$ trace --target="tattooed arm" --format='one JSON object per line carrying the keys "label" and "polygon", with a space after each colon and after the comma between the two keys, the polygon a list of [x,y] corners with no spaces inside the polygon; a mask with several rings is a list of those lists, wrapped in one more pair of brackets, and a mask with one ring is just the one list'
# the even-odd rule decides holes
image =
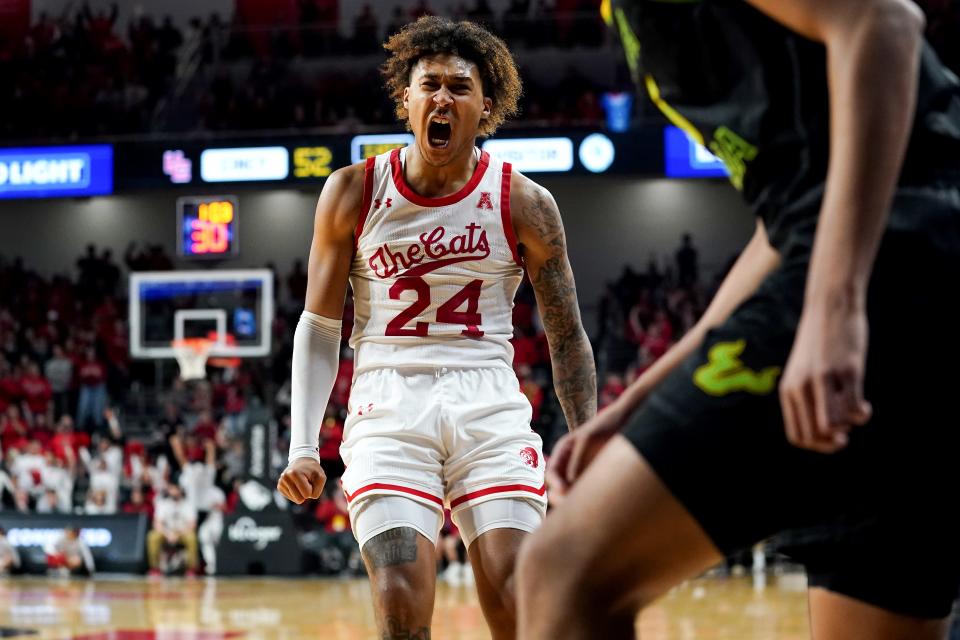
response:
{"label": "tattooed arm", "polygon": [[570,429],[575,429],[595,415],[597,404],[596,370],[591,346],[582,325],[573,274],[567,256],[565,236],[558,206],[549,192],[526,177],[514,172],[511,181],[511,212],[515,230],[530,281],[533,286],[548,342],[551,357],[555,389]]}

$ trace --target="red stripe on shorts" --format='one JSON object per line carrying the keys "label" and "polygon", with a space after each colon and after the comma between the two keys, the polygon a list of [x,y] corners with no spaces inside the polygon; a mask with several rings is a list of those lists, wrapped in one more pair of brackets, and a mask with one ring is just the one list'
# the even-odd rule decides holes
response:
{"label": "red stripe on shorts", "polygon": [[454,508],[466,501],[485,496],[498,493],[513,492],[519,491],[532,493],[542,497],[547,490],[545,484],[538,489],[524,485],[516,484],[514,485],[506,485],[491,487],[463,495],[451,502],[451,508]]}
{"label": "red stripe on shorts", "polygon": [[348,502],[352,502],[356,497],[364,493],[377,489],[401,492],[417,496],[434,502],[442,507],[444,503],[442,499],[426,492],[398,485],[383,483],[373,483],[357,489],[353,494],[345,493]]}

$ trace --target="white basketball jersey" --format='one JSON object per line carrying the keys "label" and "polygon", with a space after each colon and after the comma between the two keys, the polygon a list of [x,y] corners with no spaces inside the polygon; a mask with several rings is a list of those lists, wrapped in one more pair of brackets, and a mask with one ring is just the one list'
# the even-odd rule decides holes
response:
{"label": "white basketball jersey", "polygon": [[355,307],[354,327],[350,342],[355,351],[355,372],[379,367],[512,367],[513,298],[524,274],[510,218],[510,166],[481,151],[473,176],[458,192],[438,199],[417,195],[404,181],[405,148],[367,159],[362,210],[355,235],[355,252],[350,275]]}

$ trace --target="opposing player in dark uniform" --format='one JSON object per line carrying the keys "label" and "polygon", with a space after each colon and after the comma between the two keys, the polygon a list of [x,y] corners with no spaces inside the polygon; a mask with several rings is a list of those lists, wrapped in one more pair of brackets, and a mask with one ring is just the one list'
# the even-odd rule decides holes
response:
{"label": "opposing player in dark uniform", "polygon": [[519,569],[519,638],[633,638],[636,613],[672,586],[705,570],[725,555],[779,532],[789,531],[790,549],[808,567],[812,632],[815,638],[932,638],[941,635],[960,577],[960,528],[956,523],[958,424],[954,409],[960,352],[954,296],[960,277],[960,84],[923,41],[924,15],[908,0],[632,0],[605,7],[622,40],[633,71],[665,115],[725,161],[735,185],[758,216],[757,230],[698,325],[609,408],[557,445],[551,471],[551,496],[565,498],[523,549]]}

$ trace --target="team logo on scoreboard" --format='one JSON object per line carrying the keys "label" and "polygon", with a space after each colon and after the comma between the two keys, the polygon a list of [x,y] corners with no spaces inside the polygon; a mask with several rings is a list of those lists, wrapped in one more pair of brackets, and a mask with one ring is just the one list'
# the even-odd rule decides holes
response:
{"label": "team logo on scoreboard", "polygon": [[182,150],[168,150],[163,152],[163,171],[170,179],[173,184],[185,184],[192,181],[192,161],[186,157]]}

